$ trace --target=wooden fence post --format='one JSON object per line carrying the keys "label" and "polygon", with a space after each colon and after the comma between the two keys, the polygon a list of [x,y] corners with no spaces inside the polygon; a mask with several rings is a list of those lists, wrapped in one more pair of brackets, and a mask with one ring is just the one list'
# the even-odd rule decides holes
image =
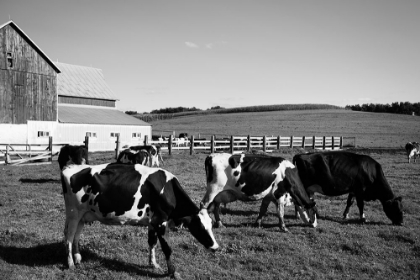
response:
{"label": "wooden fence post", "polygon": [[215,141],[214,143],[215,139],[215,137],[213,134],[211,137],[211,141],[210,143],[211,147],[210,152],[213,153],[215,152]]}
{"label": "wooden fence post", "polygon": [[172,153],[172,136],[170,136],[168,140],[168,154],[171,155]]}
{"label": "wooden fence post", "polygon": [[50,153],[50,158],[47,160],[50,162],[52,162],[52,156],[53,154],[52,149],[52,145],[53,141],[52,136],[49,136],[49,140],[48,149]]}
{"label": "wooden fence post", "polygon": [[234,144],[233,146],[234,142],[234,137],[232,134],[230,141],[230,153],[233,154],[234,150]]}
{"label": "wooden fence post", "polygon": [[10,163],[11,159],[10,160],[9,150],[9,146],[7,143],[6,148],[6,154],[5,163],[8,164]]}
{"label": "wooden fence post", "polygon": [[343,147],[343,136],[341,136],[340,139],[340,149],[344,148]]}
{"label": "wooden fence post", "polygon": [[326,144],[326,136],[323,136],[323,138],[322,149],[325,150]]}
{"label": "wooden fence post", "polygon": [[[116,142],[115,156],[116,161],[118,158],[120,147],[120,145],[119,134],[117,134],[116,140],[115,144]],[[146,135],[145,137],[147,137]]]}
{"label": "wooden fence post", "polygon": [[85,147],[88,151],[89,147],[89,136],[85,136],[85,142],[84,140]]}
{"label": "wooden fence post", "polygon": [[302,138],[302,148],[305,148],[305,144],[306,138],[304,135]]}
{"label": "wooden fence post", "polygon": [[316,146],[316,136],[313,136],[313,140],[312,147],[314,150]]}
{"label": "wooden fence post", "polygon": [[277,138],[277,150],[280,150],[281,144],[281,138],[280,134]]}
{"label": "wooden fence post", "polygon": [[267,148],[265,147],[267,146],[266,143],[266,137],[264,134],[263,139],[263,152],[266,152]]}
{"label": "wooden fence post", "polygon": [[191,136],[190,145],[190,155],[192,155],[194,150],[194,135]]}
{"label": "wooden fence post", "polygon": [[148,135],[145,135],[144,140],[144,145],[148,145]]}
{"label": "wooden fence post", "polygon": [[249,134],[247,137],[247,151],[249,152],[251,149],[251,137]]}
{"label": "wooden fence post", "polygon": [[290,139],[290,148],[293,148],[293,144],[294,136],[291,136]]}

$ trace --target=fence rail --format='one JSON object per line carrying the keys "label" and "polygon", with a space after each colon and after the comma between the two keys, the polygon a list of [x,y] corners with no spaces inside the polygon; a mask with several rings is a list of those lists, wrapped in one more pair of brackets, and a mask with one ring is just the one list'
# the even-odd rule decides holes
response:
{"label": "fence rail", "polygon": [[[240,153],[244,151],[249,151],[253,149],[260,149],[266,152],[271,152],[274,150],[284,147],[296,147],[318,149],[326,150],[343,149],[344,136],[232,136],[225,138],[217,138],[213,136],[208,140],[203,138],[197,139],[192,135],[190,138],[186,139],[170,138],[162,141],[150,141],[146,136],[145,143],[150,144],[156,144],[160,145],[162,150],[167,151],[170,156],[174,150],[190,150],[190,154],[201,150],[208,151],[211,153],[219,151],[228,151],[231,153]],[[354,146],[355,144],[355,137],[350,137],[354,139]]]}

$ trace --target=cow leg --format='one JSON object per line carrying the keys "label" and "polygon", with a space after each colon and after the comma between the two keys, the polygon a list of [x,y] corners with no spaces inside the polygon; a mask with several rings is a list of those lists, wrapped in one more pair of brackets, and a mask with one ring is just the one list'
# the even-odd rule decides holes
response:
{"label": "cow leg", "polygon": [[75,265],[74,264],[72,253],[72,246],[74,239],[75,233],[76,233],[79,221],[75,219],[72,219],[66,218],[64,233],[65,238],[65,242],[67,257],[67,261],[69,269],[73,269]]}
{"label": "cow leg", "polygon": [[356,196],[356,199],[357,205],[359,209],[360,222],[363,223],[367,222],[366,221],[366,218],[364,214],[364,201],[362,197],[360,196]]}
{"label": "cow leg", "polygon": [[208,210],[213,212],[215,217],[216,223],[214,226],[216,228],[220,228],[224,227],[224,226],[221,221],[220,216],[220,204],[223,203],[225,204],[236,201],[238,198],[236,194],[232,191],[226,190],[227,191],[223,191],[216,195],[216,196],[212,202],[209,206]]}
{"label": "cow leg", "polygon": [[172,250],[166,240],[165,236],[158,234],[158,238],[161,245],[161,247],[166,259],[169,277],[176,279],[180,279],[180,276],[178,272],[177,274],[175,267],[172,262],[171,258]]}
{"label": "cow leg", "polygon": [[266,215],[268,207],[270,203],[273,199],[270,195],[266,195],[263,199],[260,207],[260,211],[256,221],[254,225],[257,227],[261,227],[261,222],[263,217]]}
{"label": "cow leg", "polygon": [[149,227],[148,231],[148,235],[149,253],[149,265],[156,269],[162,270],[161,269],[161,268],[157,263],[156,259],[155,250],[157,243],[157,234],[155,230],[153,228]]}
{"label": "cow leg", "polygon": [[286,227],[284,220],[284,210],[285,202],[282,195],[278,200],[274,200],[275,204],[276,204],[276,208],[279,220],[279,227],[281,232],[288,232],[288,230]]}
{"label": "cow leg", "polygon": [[80,264],[82,259],[79,249],[79,241],[81,232],[84,226],[84,222],[81,220],[80,220],[77,226],[76,232],[75,233],[73,245],[74,263],[76,264]]}
{"label": "cow leg", "polygon": [[345,210],[343,214],[343,219],[348,219],[349,217],[349,211],[351,206],[353,205],[354,201],[354,195],[353,193],[349,193],[347,200],[347,204]]}

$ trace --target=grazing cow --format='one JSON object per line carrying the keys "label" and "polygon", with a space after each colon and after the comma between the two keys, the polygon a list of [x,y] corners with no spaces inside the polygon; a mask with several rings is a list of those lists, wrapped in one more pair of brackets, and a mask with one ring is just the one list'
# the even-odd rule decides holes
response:
{"label": "grazing cow", "polygon": [[279,221],[279,226],[281,231],[288,231],[284,222],[284,206],[290,202],[289,193],[295,203],[298,207],[303,221],[316,227],[315,203],[310,200],[300,181],[297,171],[292,163],[280,157],[270,157],[262,155],[233,155],[226,153],[215,153],[208,156],[205,161],[205,166],[207,182],[207,191],[201,203],[201,208],[214,212],[216,223],[215,227],[222,227],[223,225],[220,219],[219,212],[220,203],[224,204],[238,200],[245,201],[254,201],[262,199],[260,212],[255,224],[260,227],[262,217],[266,214],[268,206],[272,201],[276,204]]}
{"label": "grazing cow", "polygon": [[152,168],[141,165],[111,164],[105,164],[93,166],[83,164],[83,160],[72,156],[80,156],[81,153],[69,153],[74,147],[61,148],[58,160],[61,169],[61,176],[65,205],[66,217],[64,233],[65,237],[68,267],[73,268],[82,261],[79,249],[79,240],[84,224],[96,221],[111,225],[131,225],[148,226],[149,264],[155,268],[159,268],[155,256],[155,249],[158,239],[165,256],[169,275],[173,277],[179,277],[171,260],[172,250],[169,245],[165,234],[170,226],[182,224],[187,227],[193,236],[208,249],[214,251],[218,249],[218,244],[213,237],[211,219],[205,209],[199,209],[182,188],[174,175],[160,168]]}
{"label": "grazing cow", "polygon": [[60,169],[62,170],[63,169],[65,165],[72,164],[80,165],[85,164],[89,164],[88,155],[88,149],[84,146],[78,146],[64,145],[60,150],[60,154],[63,153],[63,155],[59,155],[60,161],[58,161]]}
{"label": "grazing cow", "polygon": [[417,142],[408,142],[405,147],[408,159],[408,163],[410,163],[411,156],[412,157],[413,157],[415,163],[417,157],[420,157],[420,144]]}
{"label": "grazing cow", "polygon": [[369,156],[356,154],[342,151],[331,151],[329,152],[302,154],[294,156],[293,161],[298,170],[302,182],[306,190],[311,197],[316,192],[329,196],[337,196],[349,193],[345,210],[343,215],[345,219],[348,218],[349,209],[353,203],[355,197],[359,211],[361,222],[366,222],[364,211],[364,201],[369,201],[378,199],[383,205],[383,209],[388,218],[396,225],[401,225],[403,221],[403,215],[401,197],[395,197],[384,175],[381,165]]}
{"label": "grazing cow", "polygon": [[130,150],[135,151],[139,151],[143,150],[148,152],[150,154],[151,158],[151,166],[155,166],[159,167],[159,156],[163,164],[164,164],[163,159],[161,155],[161,147],[157,145],[142,145],[140,146],[133,146],[129,147]]}
{"label": "grazing cow", "polygon": [[140,150],[138,151],[129,149],[125,149],[119,154],[117,159],[117,163],[139,164],[151,167],[152,165],[152,158],[150,154],[146,151],[144,150]]}

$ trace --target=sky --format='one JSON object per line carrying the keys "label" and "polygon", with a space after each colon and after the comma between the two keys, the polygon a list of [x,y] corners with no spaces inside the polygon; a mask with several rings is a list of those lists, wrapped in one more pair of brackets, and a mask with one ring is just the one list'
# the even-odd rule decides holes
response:
{"label": "sky", "polygon": [[314,103],[342,106],[367,103],[420,102],[420,0],[272,0],[211,0],[166,0],[120,0],[0,0],[0,25],[12,19],[51,60],[71,64],[101,68],[106,81],[118,99],[117,108],[123,111],[149,112],[156,109],[171,107],[195,107],[203,110],[216,106],[227,108],[260,105]]}

